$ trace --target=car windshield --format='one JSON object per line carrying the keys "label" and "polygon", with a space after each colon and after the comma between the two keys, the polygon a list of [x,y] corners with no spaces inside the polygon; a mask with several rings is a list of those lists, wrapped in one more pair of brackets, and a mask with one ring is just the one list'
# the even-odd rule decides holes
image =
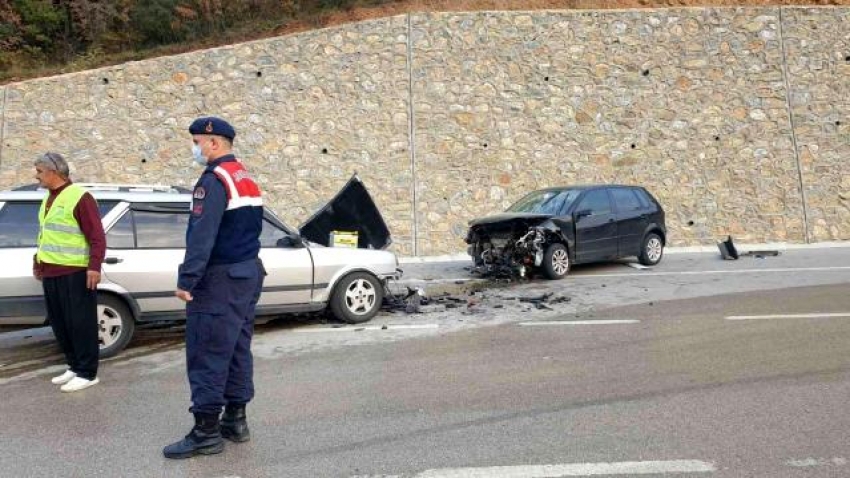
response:
{"label": "car windshield", "polygon": [[542,190],[533,192],[529,194],[508,208],[506,212],[518,212],[527,213],[550,214],[555,215],[562,214],[566,209],[579,196],[579,191],[575,190]]}

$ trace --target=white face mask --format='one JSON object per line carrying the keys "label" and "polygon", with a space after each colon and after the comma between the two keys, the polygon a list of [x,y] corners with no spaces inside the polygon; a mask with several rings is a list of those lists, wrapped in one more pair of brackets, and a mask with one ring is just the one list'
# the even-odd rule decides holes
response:
{"label": "white face mask", "polygon": [[201,165],[206,165],[208,161],[206,157],[202,154],[201,148],[199,144],[193,144],[192,149],[193,160],[197,163]]}

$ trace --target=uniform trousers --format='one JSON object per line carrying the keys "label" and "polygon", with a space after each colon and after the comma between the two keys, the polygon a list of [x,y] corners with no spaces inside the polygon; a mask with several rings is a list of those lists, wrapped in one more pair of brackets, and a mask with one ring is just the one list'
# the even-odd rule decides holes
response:
{"label": "uniform trousers", "polygon": [[226,404],[245,405],[254,397],[253,370],[253,360],[250,348],[254,327],[255,309],[259,299],[265,274],[262,264],[257,258],[242,262],[208,266],[203,277],[192,291],[193,300],[187,303],[186,349],[187,373],[191,389],[192,413],[218,414]]}

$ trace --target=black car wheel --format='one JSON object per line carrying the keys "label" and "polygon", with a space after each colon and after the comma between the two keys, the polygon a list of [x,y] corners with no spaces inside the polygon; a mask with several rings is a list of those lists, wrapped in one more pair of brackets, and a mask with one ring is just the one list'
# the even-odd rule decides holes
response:
{"label": "black car wheel", "polygon": [[565,246],[559,243],[553,243],[546,248],[543,259],[542,267],[545,277],[551,280],[555,280],[563,278],[568,274],[570,267],[570,261],[568,252]]}
{"label": "black car wheel", "polygon": [[380,281],[372,274],[361,272],[356,272],[346,276],[339,281],[331,295],[330,308],[334,316],[341,321],[354,324],[368,321],[378,313],[383,300],[383,287]]}
{"label": "black car wheel", "polygon": [[649,233],[644,237],[641,248],[641,252],[638,258],[640,263],[644,265],[651,266],[658,264],[661,260],[663,256],[664,243],[660,236],[655,233]]}
{"label": "black car wheel", "polygon": [[97,317],[100,353],[101,358],[111,357],[123,350],[130,341],[134,333],[135,323],[133,316],[126,304],[116,297],[104,294],[98,294],[97,301]]}

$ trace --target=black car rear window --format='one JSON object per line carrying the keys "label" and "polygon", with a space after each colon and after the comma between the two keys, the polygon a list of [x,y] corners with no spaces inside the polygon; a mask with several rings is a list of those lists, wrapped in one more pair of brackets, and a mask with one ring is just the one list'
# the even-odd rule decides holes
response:
{"label": "black car rear window", "polygon": [[[27,247],[35,247],[37,243],[37,237],[39,229],[38,213],[40,208],[41,201],[16,201],[6,203],[0,210],[0,248]],[[114,201],[99,201],[98,206],[101,218],[113,208],[118,203]]]}
{"label": "black car rear window", "polygon": [[633,189],[636,193],[643,209],[647,209],[651,208],[654,203],[647,192],[644,190],[639,188]]}

